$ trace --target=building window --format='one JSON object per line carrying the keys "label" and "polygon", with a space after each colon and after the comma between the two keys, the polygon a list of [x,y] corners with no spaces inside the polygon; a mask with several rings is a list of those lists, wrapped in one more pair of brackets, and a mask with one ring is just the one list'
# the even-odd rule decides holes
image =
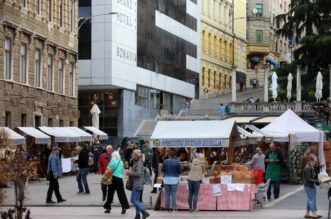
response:
{"label": "building window", "polygon": [[220,71],[219,76],[219,90],[221,90],[221,87],[222,75]]}
{"label": "building window", "polygon": [[5,114],[5,127],[11,128],[11,112],[10,111],[6,111]]}
{"label": "building window", "polygon": [[208,13],[209,18],[211,15],[211,0],[208,0],[208,9],[207,7]]}
{"label": "building window", "polygon": [[47,89],[51,91],[53,90],[53,71],[52,66],[53,68],[52,64],[53,58],[51,55],[49,55],[47,61]]}
{"label": "building window", "polygon": [[52,7],[52,0],[48,0],[48,20],[51,21],[52,21],[53,17],[53,15],[52,12],[53,14]]}
{"label": "building window", "polygon": [[263,44],[263,30],[256,30],[256,43],[259,44]]}
{"label": "building window", "polygon": [[205,84],[205,69],[203,66],[202,71],[202,86],[206,85]]}
{"label": "building window", "polygon": [[70,16],[69,14],[70,20],[70,31],[73,32],[74,30],[74,0],[70,0],[70,12],[69,10]]}
{"label": "building window", "polygon": [[36,14],[40,15],[41,13],[41,0],[36,0],[35,5],[35,10]]}
{"label": "building window", "polygon": [[11,40],[7,38],[6,37],[4,48],[5,46],[4,55],[4,73],[5,79],[11,79],[11,60],[12,56],[11,51]]}
{"label": "building window", "polygon": [[26,52],[27,52],[26,48],[27,48],[26,44],[22,44],[20,50],[20,82],[23,83],[27,83],[27,71],[26,69],[27,65],[26,61],[27,63],[27,59]]}
{"label": "building window", "polygon": [[41,125],[41,116],[37,115],[35,115],[35,121],[34,119],[35,125],[34,123],[35,127],[40,127]]}
{"label": "building window", "polygon": [[216,71],[214,71],[213,80],[213,85],[215,89],[216,87]]}
{"label": "building window", "polygon": [[36,49],[35,54],[34,68],[35,82],[35,86],[37,87],[41,87],[41,53],[40,49]]}
{"label": "building window", "polygon": [[216,19],[216,0],[213,0],[213,18]]}
{"label": "building window", "polygon": [[26,3],[27,0],[21,0],[21,3],[22,7],[26,8],[27,4],[27,1]]}
{"label": "building window", "polygon": [[74,127],[75,125],[74,126],[74,121],[70,121],[69,125],[70,127]]}
{"label": "building window", "polygon": [[256,16],[263,16],[263,4],[259,3],[258,4],[257,3],[255,7],[257,11]]}
{"label": "building window", "polygon": [[208,82],[207,86],[210,87],[210,82],[211,74],[211,70],[209,68],[208,73]]}
{"label": "building window", "polygon": [[70,96],[74,96],[74,77],[75,79],[74,74],[75,74],[74,69],[74,65],[75,67],[74,63],[70,63],[69,70],[69,94]]}
{"label": "building window", "polygon": [[64,127],[64,121],[62,120],[59,121],[59,126],[62,127]]}
{"label": "building window", "polygon": [[27,118],[25,113],[24,113],[22,114],[21,115],[21,127],[26,127],[26,118]]}
{"label": "building window", "polygon": [[225,90],[227,86],[226,85],[227,79],[227,75],[224,75],[224,79],[223,86]]}
{"label": "building window", "polygon": [[63,27],[64,25],[64,0],[60,0],[59,10],[60,22],[60,27]]}
{"label": "building window", "polygon": [[58,81],[59,85],[58,83],[58,89],[59,93],[63,94],[64,92],[64,68],[63,63],[64,63],[62,59],[60,59],[58,65],[58,77],[59,75]]}
{"label": "building window", "polygon": [[222,1],[220,1],[219,4],[219,21],[222,23],[221,21],[222,17],[221,18],[222,14],[221,12],[222,8]]}
{"label": "building window", "polygon": [[52,118],[48,118],[48,127],[53,127],[53,119]]}

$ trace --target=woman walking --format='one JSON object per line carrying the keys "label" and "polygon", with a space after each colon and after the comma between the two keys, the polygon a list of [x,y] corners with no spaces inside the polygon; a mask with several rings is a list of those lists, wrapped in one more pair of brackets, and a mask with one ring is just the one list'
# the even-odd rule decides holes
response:
{"label": "woman walking", "polygon": [[198,155],[193,161],[191,165],[190,170],[188,177],[188,183],[189,197],[188,195],[189,211],[190,213],[198,210],[197,208],[198,196],[201,182],[203,177],[204,169],[204,155],[202,154],[198,154]]}
{"label": "woman walking", "polygon": [[114,151],[111,155],[111,160],[107,168],[107,170],[111,171],[112,173],[112,183],[109,187],[108,195],[107,196],[107,200],[104,205],[105,211],[105,213],[110,213],[111,207],[111,205],[115,191],[117,192],[118,198],[122,207],[122,211],[121,214],[125,214],[126,213],[126,209],[129,209],[129,205],[124,188],[123,178],[124,166],[118,151]]}
{"label": "woman walking", "polygon": [[303,218],[319,218],[322,216],[318,215],[317,216],[316,197],[316,188],[314,184],[319,183],[315,169],[317,166],[318,161],[316,156],[311,154],[312,155],[309,155],[307,164],[304,169],[303,173],[303,177],[304,189],[307,195],[308,200],[307,201],[306,214]]}
{"label": "woman walking", "polygon": [[143,189],[144,184],[143,179],[144,181],[144,167],[143,163],[141,159],[142,155],[141,151],[137,149],[133,151],[132,156],[133,165],[131,169],[132,170],[128,172],[128,175],[133,182],[133,189],[131,195],[131,203],[135,205],[136,210],[136,214],[135,219],[140,219],[140,213],[142,213],[142,219],[148,218],[150,214],[145,210],[141,202],[140,201],[140,196]]}

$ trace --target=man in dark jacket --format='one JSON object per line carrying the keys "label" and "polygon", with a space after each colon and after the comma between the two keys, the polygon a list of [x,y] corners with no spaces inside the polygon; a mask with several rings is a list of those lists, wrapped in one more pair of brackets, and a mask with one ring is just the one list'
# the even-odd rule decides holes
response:
{"label": "man in dark jacket", "polygon": [[[89,153],[87,149],[83,149],[79,146],[77,146],[76,149],[76,151],[79,156],[78,160],[76,161],[78,165],[79,170],[76,178],[78,185],[79,190],[78,193],[82,193],[86,194],[90,194],[89,185],[88,187],[87,177],[89,170]],[[83,185],[85,189],[85,193],[84,192]]]}
{"label": "man in dark jacket", "polygon": [[[154,184],[152,185],[156,184],[158,176],[159,176],[159,164],[164,162],[163,161],[162,156],[160,150],[161,152],[161,148],[154,148],[152,159],[152,166],[154,173]],[[153,187],[153,191],[152,189],[151,193],[156,193],[157,191],[157,189]]]}
{"label": "man in dark jacket", "polygon": [[97,138],[94,142],[94,143],[91,148],[91,151],[93,155],[93,170],[95,174],[98,173],[98,161],[100,156],[101,156],[103,149],[103,148],[98,139]]}

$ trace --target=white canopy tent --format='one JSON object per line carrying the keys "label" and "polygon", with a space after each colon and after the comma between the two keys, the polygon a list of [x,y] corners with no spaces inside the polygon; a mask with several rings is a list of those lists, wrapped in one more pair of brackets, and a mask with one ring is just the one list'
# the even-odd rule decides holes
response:
{"label": "white canopy tent", "polygon": [[26,144],[26,140],[25,137],[17,133],[11,129],[7,127],[0,127],[0,130],[4,129],[4,132],[8,134],[9,141],[13,144],[15,145]]}
{"label": "white canopy tent", "polygon": [[232,142],[232,137],[240,138],[239,133],[235,124],[234,120],[223,120],[221,121],[158,121],[156,126],[151,137],[154,146],[169,147],[229,147]]}
{"label": "white canopy tent", "polygon": [[94,137],[90,134],[77,127],[64,127],[67,129],[71,131],[80,136],[80,141],[92,141],[92,137]]}
{"label": "white canopy tent", "polygon": [[35,139],[35,143],[38,144],[47,144],[51,142],[51,137],[47,135],[33,127],[17,127],[18,129],[27,135],[33,137]]}
{"label": "white canopy tent", "polygon": [[323,133],[319,130],[310,125],[302,119],[295,113],[289,109],[285,112],[273,122],[261,129],[262,133],[272,136],[274,133],[279,134],[277,133],[283,134],[288,136],[286,141],[289,141],[289,135],[294,134],[297,142],[319,142],[319,160],[321,164],[325,164],[325,160],[323,146]]}
{"label": "white canopy tent", "polygon": [[40,130],[48,135],[53,136],[55,141],[56,142],[60,143],[69,142],[69,140],[68,136],[67,136],[63,133],[58,131],[51,127],[46,127],[43,126],[39,127]]}
{"label": "white canopy tent", "polygon": [[52,127],[54,130],[58,132],[63,134],[68,137],[68,142],[80,142],[81,140],[80,135],[79,135],[76,133],[70,130],[66,127]]}

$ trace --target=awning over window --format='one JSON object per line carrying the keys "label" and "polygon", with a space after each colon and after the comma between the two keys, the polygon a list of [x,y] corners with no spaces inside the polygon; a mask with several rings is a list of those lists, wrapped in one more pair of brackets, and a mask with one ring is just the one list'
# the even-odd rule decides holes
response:
{"label": "awning over window", "polygon": [[38,144],[47,144],[51,142],[51,137],[47,135],[33,127],[18,127],[18,129],[27,135],[32,137],[35,138],[35,143]]}
{"label": "awning over window", "polygon": [[80,141],[92,141],[93,136],[90,134],[77,127],[64,127],[67,129],[80,136]]}
{"label": "awning over window", "polygon": [[108,139],[108,135],[104,132],[103,132],[100,130],[94,127],[90,126],[89,127],[85,127],[83,128],[89,131],[98,136],[99,136],[100,141],[101,140],[105,140]]}
{"label": "awning over window", "polygon": [[69,138],[65,134],[58,131],[51,127],[47,127],[41,126],[43,127],[39,127],[40,130],[49,135],[54,137],[55,138],[55,142],[61,143],[65,142],[69,142]]}
{"label": "awning over window", "polygon": [[26,144],[26,140],[25,137],[17,133],[9,128],[5,127],[0,127],[0,129],[1,133],[3,129],[6,133],[8,133],[9,136],[8,137],[11,143],[17,145],[22,144]]}
{"label": "awning over window", "polygon": [[66,127],[53,127],[54,130],[66,136],[67,138],[68,136],[68,142],[79,142],[81,141],[80,137],[81,136],[71,131]]}

